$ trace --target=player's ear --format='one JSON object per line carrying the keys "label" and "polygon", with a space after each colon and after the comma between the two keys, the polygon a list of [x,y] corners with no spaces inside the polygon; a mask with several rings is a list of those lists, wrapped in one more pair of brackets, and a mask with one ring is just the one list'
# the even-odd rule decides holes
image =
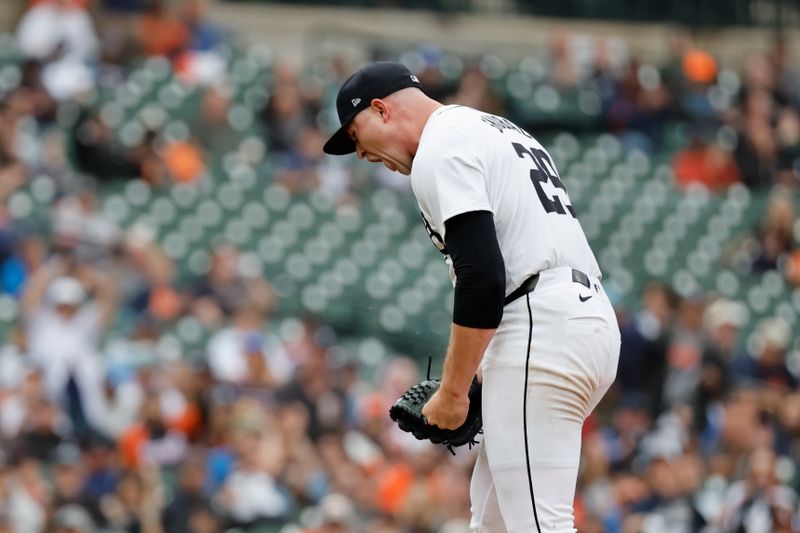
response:
{"label": "player's ear", "polygon": [[378,113],[384,123],[389,119],[389,109],[385,101],[377,98],[372,100],[371,107]]}

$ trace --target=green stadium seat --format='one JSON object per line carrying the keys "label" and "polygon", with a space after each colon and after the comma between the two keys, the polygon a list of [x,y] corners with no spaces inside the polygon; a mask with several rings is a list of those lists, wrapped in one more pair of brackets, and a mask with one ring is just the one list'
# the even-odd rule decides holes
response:
{"label": "green stadium seat", "polygon": [[136,120],[129,120],[120,127],[118,135],[120,140],[125,147],[132,148],[138,146],[143,140],[145,133],[144,127]]}
{"label": "green stadium seat", "polygon": [[18,320],[20,313],[19,304],[15,298],[8,294],[0,294],[0,324],[7,327],[13,324]]}
{"label": "green stadium seat", "polygon": [[242,217],[253,230],[264,230],[267,226],[270,219],[269,213],[262,203],[255,201],[247,202],[242,211]]}
{"label": "green stadium seat", "polygon": [[217,227],[222,221],[223,215],[222,210],[217,203],[209,199],[205,199],[198,204],[194,214],[197,220],[207,227]]}
{"label": "green stadium seat", "polygon": [[315,222],[315,213],[307,203],[303,202],[297,202],[287,211],[287,219],[292,223],[300,230],[305,231],[311,229]]}
{"label": "green stadium seat", "polygon": [[290,205],[292,200],[289,191],[283,186],[274,182],[264,190],[263,199],[270,211],[279,212],[285,211]]}
{"label": "green stadium seat", "polygon": [[277,264],[284,256],[284,245],[282,240],[272,235],[267,235],[259,240],[257,247],[258,252],[264,261],[270,264]]}
{"label": "green stadium seat", "polygon": [[207,273],[210,266],[210,255],[206,250],[200,249],[194,249],[189,256],[187,262],[188,269],[193,276],[199,277]]}
{"label": "green stadium seat", "polygon": [[29,192],[23,189],[20,189],[13,193],[7,202],[8,212],[14,218],[18,220],[24,220],[31,216],[34,210],[34,202],[32,197]]}
{"label": "green stadium seat", "polygon": [[304,255],[300,253],[291,253],[286,259],[284,266],[284,272],[296,281],[303,281],[308,279],[312,273],[312,265]]}
{"label": "green stadium seat", "polygon": [[161,243],[166,254],[174,260],[178,260],[187,256],[189,252],[189,244],[184,236],[177,232],[169,232],[161,238]]}
{"label": "green stadium seat", "polygon": [[407,319],[405,313],[398,307],[394,305],[389,305],[382,308],[379,316],[380,324],[385,331],[392,333],[400,333],[405,327],[407,323]]}
{"label": "green stadium seat", "polygon": [[303,248],[305,255],[310,262],[315,265],[325,265],[329,261],[331,254],[330,246],[323,239],[311,239],[306,242]]}
{"label": "green stadium seat", "polygon": [[252,233],[249,224],[244,219],[238,218],[233,218],[228,220],[225,226],[225,239],[238,247],[241,247],[249,241]]}
{"label": "green stadium seat", "polygon": [[334,269],[342,284],[346,285],[353,285],[360,280],[361,268],[350,258],[341,258],[335,263]]}
{"label": "green stadium seat", "polygon": [[364,283],[364,287],[368,296],[373,300],[386,300],[391,294],[392,285],[390,280],[384,275],[377,273],[371,273],[366,279]]}
{"label": "green stadium seat", "polygon": [[373,243],[363,240],[357,240],[353,245],[351,251],[351,257],[356,264],[363,268],[371,268],[378,258],[378,251]]}
{"label": "green stadium seat", "polygon": [[177,214],[177,210],[167,197],[161,197],[157,198],[151,203],[150,212],[151,218],[157,223],[162,226],[169,224],[176,220]]}

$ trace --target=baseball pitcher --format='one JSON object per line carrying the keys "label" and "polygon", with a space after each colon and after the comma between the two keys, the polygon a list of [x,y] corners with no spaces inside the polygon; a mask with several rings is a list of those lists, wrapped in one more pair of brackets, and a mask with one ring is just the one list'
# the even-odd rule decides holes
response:
{"label": "baseball pitcher", "polygon": [[476,432],[475,416],[481,417],[484,434],[471,482],[471,530],[478,532],[574,532],[573,503],[580,453],[582,424],[614,381],[619,354],[620,336],[615,315],[601,284],[601,272],[549,153],[534,137],[507,119],[462,106],[444,105],[425,96],[418,79],[400,63],[375,62],[354,73],[342,86],[336,101],[341,127],[323,147],[328,154],[353,154],[409,176],[427,232],[448,263],[455,288],[452,331],[440,381],[429,380],[409,390],[392,410],[392,418],[418,437],[457,445],[473,441],[458,434],[464,427]]}

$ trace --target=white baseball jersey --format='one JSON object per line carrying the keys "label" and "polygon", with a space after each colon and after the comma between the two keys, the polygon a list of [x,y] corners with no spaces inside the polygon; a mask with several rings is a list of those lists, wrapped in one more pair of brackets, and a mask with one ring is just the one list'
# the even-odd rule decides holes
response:
{"label": "white baseball jersey", "polygon": [[[528,133],[506,119],[463,106],[451,105],[439,108],[431,115],[423,130],[411,171],[411,184],[421,210],[428,233],[439,250],[446,255],[445,220],[466,212],[483,210],[492,212],[499,245],[505,263],[507,296],[534,273],[560,267],[572,267],[600,279],[600,270],[572,207],[567,192],[547,151]],[[455,281],[450,259],[451,278]]]}
{"label": "white baseball jersey", "polygon": [[[425,125],[411,171],[411,182],[429,234],[437,248],[447,256],[445,221],[461,213],[483,210],[492,212],[499,246],[506,266],[506,297],[533,274],[541,273],[535,289],[505,306],[502,319],[480,362],[483,373],[482,407],[484,435],[470,487],[472,532],[545,533],[574,533],[573,503],[579,462],[582,424],[614,381],[619,354],[620,336],[613,308],[599,281],[600,271],[556,169],[547,151],[529,134],[506,119],[461,106],[448,106],[437,109]],[[589,276],[585,283],[575,279],[574,268]]]}

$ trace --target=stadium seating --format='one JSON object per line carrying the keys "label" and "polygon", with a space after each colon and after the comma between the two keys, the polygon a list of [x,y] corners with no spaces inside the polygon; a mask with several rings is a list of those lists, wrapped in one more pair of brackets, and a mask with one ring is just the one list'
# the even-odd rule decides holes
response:
{"label": "stadium seating", "polygon": [[[228,241],[241,249],[251,274],[269,278],[282,298],[276,323],[308,312],[319,316],[337,328],[365,365],[376,365],[387,350],[400,350],[420,357],[443,350],[449,332],[452,292],[441,255],[429,244],[411,195],[369,186],[359,204],[338,204],[323,192],[292,194],[276,181],[269,157],[257,168],[230,154],[215,154],[207,173],[197,183],[152,187],[142,180],[101,185],[102,213],[122,228],[149,227],[183,276],[197,277],[206,270],[213,246]],[[685,296],[710,291],[744,302],[750,311],[742,342],[746,342],[758,320],[774,313],[793,325],[800,310],[800,289],[790,289],[776,271],[757,278],[742,274],[730,263],[728,243],[754,228],[764,213],[766,196],[737,185],[718,195],[699,187],[681,191],[673,185],[670,148],[652,155],[637,150],[626,153],[614,135],[562,132],[543,139],[556,161],[581,222],[604,270],[606,286],[619,308],[634,309],[644,284],[653,277],[666,280]],[[164,58],[146,60],[124,84],[99,90],[96,100],[102,120],[115,130],[123,143],[134,146],[148,128],[172,139],[187,139],[189,122],[199,107],[199,92],[176,80]],[[512,111],[528,120],[553,115],[562,120],[586,121],[597,115],[597,108],[580,93],[562,95],[542,84],[531,90],[537,68],[530,58],[499,75],[496,81],[512,96]],[[249,150],[265,150],[256,113],[263,107],[270,70],[269,54],[261,50],[228,52],[237,121]],[[47,221],[55,187],[51,179],[41,175],[9,200],[12,217]],[[163,343],[179,353],[201,353],[210,333],[193,317],[184,317],[163,333]],[[7,39],[0,40],[0,87],[18,82]],[[5,295],[0,296],[0,326],[5,331],[19,318],[16,300]]]}

